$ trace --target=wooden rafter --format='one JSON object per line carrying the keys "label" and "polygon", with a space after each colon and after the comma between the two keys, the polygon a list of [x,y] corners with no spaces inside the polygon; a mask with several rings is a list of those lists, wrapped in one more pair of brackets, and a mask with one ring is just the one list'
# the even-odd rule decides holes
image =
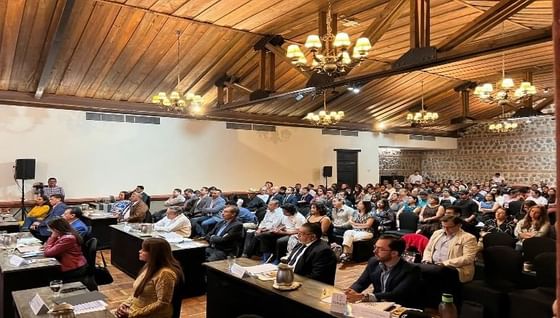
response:
{"label": "wooden rafter", "polygon": [[275,46],[269,43],[267,43],[264,47],[268,50],[283,61],[285,62],[293,68],[291,69],[297,70],[299,73],[307,78],[310,78],[310,74],[305,72],[299,68],[294,65],[288,57],[286,57],[286,53],[281,47]]}
{"label": "wooden rafter", "polygon": [[35,96],[36,99],[40,99],[42,96],[46,87],[49,82],[54,65],[56,59],[60,50],[64,36],[65,31],[75,2],[74,0],[66,0],[63,8],[61,9],[63,10],[58,22],[56,23],[55,34],[50,44],[46,46],[48,49],[48,53],[46,61],[43,67],[38,85],[36,89]]}
{"label": "wooden rafter", "polygon": [[361,37],[365,37],[369,38],[371,45],[374,46],[377,42],[385,33],[398,18],[402,10],[405,6],[403,5],[408,1],[404,0],[391,0],[384,8],[382,12],[378,15],[362,34]]}
{"label": "wooden rafter", "polygon": [[444,40],[439,44],[438,49],[440,51],[448,51],[469,40],[495,27],[533,2],[535,0],[501,0],[501,1],[466,25]]}
{"label": "wooden rafter", "polygon": [[410,0],[410,49],[428,47],[430,46],[430,5],[429,0]]}
{"label": "wooden rafter", "polygon": [[540,111],[554,102],[554,97],[552,94],[551,96],[547,96],[544,100],[541,100],[538,104],[533,107],[536,111]]}

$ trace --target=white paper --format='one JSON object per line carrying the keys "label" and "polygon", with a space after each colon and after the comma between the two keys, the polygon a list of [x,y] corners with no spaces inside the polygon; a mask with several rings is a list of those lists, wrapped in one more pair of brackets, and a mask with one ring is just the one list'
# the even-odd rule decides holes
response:
{"label": "white paper", "polygon": [[184,241],[184,238],[181,236],[173,232],[157,232],[157,233],[170,243],[179,243]]}
{"label": "white paper", "polygon": [[360,317],[369,318],[391,318],[391,313],[388,311],[384,311],[394,305],[394,303],[386,302],[364,302],[362,303],[351,304],[352,309],[352,313],[353,317],[360,318]]}
{"label": "white paper", "polygon": [[343,293],[333,293],[331,297],[331,304],[330,311],[332,312],[345,314],[346,313],[347,303],[347,298],[345,294]]}
{"label": "white paper", "polygon": [[270,263],[267,263],[258,265],[246,267],[243,268],[252,276],[268,272],[275,271],[277,270],[277,265],[275,265]]}
{"label": "white paper", "polygon": [[94,301],[76,305],[73,306],[74,312],[76,315],[81,314],[99,311],[102,311],[106,309],[108,305],[104,301],[100,300],[96,300]]}
{"label": "white paper", "polygon": [[123,231],[128,233],[129,232],[132,230],[132,227],[131,227],[127,225],[126,224],[123,228]]}
{"label": "white paper", "polygon": [[34,297],[31,299],[29,303],[30,307],[35,315],[47,313],[48,309],[48,308],[42,299],[39,294],[36,293]]}
{"label": "white paper", "polygon": [[18,267],[22,265],[23,265],[27,264],[26,260],[23,258],[16,255],[12,255],[9,257],[9,261],[11,265]]}
{"label": "white paper", "polygon": [[230,269],[232,275],[238,278],[243,278],[244,275],[246,271],[246,269],[240,265],[233,263]]}

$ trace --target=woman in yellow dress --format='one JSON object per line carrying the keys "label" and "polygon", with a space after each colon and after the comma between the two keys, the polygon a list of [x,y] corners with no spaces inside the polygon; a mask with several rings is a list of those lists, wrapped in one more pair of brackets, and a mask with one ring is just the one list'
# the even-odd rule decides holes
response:
{"label": "woman in yellow dress", "polygon": [[49,200],[47,196],[43,195],[44,196],[38,196],[35,200],[35,206],[27,213],[25,221],[21,224],[22,230],[27,230],[31,224],[36,221],[41,221],[48,215],[50,208],[49,204]]}
{"label": "woman in yellow dress", "polygon": [[163,318],[171,318],[173,314],[172,301],[174,289],[183,278],[182,270],[178,261],[173,257],[169,243],[163,239],[159,238],[149,238],[143,241],[141,250],[139,252],[139,259],[146,262],[140,273],[133,284],[134,294],[117,309],[116,316],[120,318],[146,317]]}

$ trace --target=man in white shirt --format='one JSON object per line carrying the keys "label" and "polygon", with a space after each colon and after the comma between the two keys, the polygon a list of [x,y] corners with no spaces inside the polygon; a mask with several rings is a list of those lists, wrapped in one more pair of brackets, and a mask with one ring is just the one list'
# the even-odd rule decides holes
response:
{"label": "man in white shirt", "polygon": [[[186,200],[182,194],[182,190],[178,188],[175,188],[172,193],[170,197],[164,202],[164,206],[166,207],[177,206],[182,206],[185,201]],[[152,213],[153,220],[156,222],[162,219],[167,211],[167,209],[163,209],[159,211],[158,212]]]}
{"label": "man in white shirt", "polygon": [[279,201],[275,200],[270,200],[267,210],[263,219],[258,226],[256,231],[248,231],[246,237],[244,251],[243,256],[250,257],[254,254],[255,249],[258,245],[260,237],[259,236],[263,234],[271,231],[279,227],[283,217],[283,213],[281,208],[279,206]]}
{"label": "man in white shirt", "polygon": [[496,173],[492,178],[492,183],[497,185],[501,185],[505,183],[505,179],[499,174],[501,173]]}
{"label": "man in white shirt", "polygon": [[162,219],[154,224],[154,230],[158,231],[167,232],[173,232],[181,236],[186,237],[190,237],[191,233],[191,224],[189,220],[181,211],[181,207],[177,206],[172,206],[167,209],[166,216]]}
{"label": "man in white shirt", "polygon": [[533,189],[529,191],[529,197],[527,197],[526,201],[533,201],[538,205],[545,206],[548,204],[548,200],[542,196],[541,197],[541,192],[538,190],[533,190]]}
{"label": "man in white shirt", "polygon": [[415,172],[408,177],[408,183],[413,184],[420,184],[423,182],[423,178],[418,170],[415,171]]}
{"label": "man in white shirt", "polygon": [[258,238],[260,241],[260,249],[263,254],[263,258],[265,261],[269,259],[272,253],[274,253],[275,263],[279,262],[280,256],[286,254],[289,239],[291,235],[297,234],[299,229],[306,221],[305,217],[297,211],[295,205],[291,204],[286,204],[281,207],[283,215],[279,226],[269,231],[258,234]]}

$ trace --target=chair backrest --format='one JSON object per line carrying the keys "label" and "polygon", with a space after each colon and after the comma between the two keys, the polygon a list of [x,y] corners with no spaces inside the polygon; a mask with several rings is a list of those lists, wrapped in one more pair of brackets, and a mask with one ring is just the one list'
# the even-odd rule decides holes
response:
{"label": "chair backrest", "polygon": [[419,216],[414,213],[408,212],[401,212],[399,216],[399,231],[414,232],[417,230],[418,222],[418,217]]}
{"label": "chair backrest", "polygon": [[404,240],[406,244],[406,248],[412,247],[416,248],[421,255],[423,255],[423,253],[429,241],[429,239],[423,235],[414,233],[408,233],[410,234],[406,234],[401,238]]}
{"label": "chair backrest", "polygon": [[493,246],[508,246],[512,248],[515,248],[516,240],[510,235],[506,233],[500,232],[493,232],[495,233],[490,233],[486,234],[483,238],[483,244],[484,248],[487,248]]}
{"label": "chair backrest", "polygon": [[146,211],[145,217],[144,218],[143,223],[153,223],[152,213],[151,215],[150,211]]}
{"label": "chair backrest", "polygon": [[534,237],[532,238],[528,238],[523,241],[523,256],[524,260],[529,262],[533,262],[536,256],[542,253],[549,252],[554,252],[556,249],[556,242],[550,238],[542,237]]}
{"label": "chair backrest", "polygon": [[177,280],[177,283],[174,289],[172,299],[172,305],[173,311],[172,318],[180,318],[181,314],[182,298],[182,294],[183,290],[184,282],[180,280]]}
{"label": "chair backrest", "polygon": [[540,254],[535,257],[533,267],[536,273],[537,287],[543,287],[554,288],[556,285],[556,252],[546,252]]}
{"label": "chair backrest", "polygon": [[95,269],[96,262],[96,258],[97,246],[98,242],[96,238],[93,237],[86,241],[83,246],[83,253],[85,258],[86,258],[88,266],[88,274],[93,274]]}
{"label": "chair backrest", "polygon": [[484,266],[484,277],[487,284],[493,287],[503,289],[511,289],[517,285],[521,276],[523,265],[523,259],[520,252],[507,246],[491,246],[483,250]]}

